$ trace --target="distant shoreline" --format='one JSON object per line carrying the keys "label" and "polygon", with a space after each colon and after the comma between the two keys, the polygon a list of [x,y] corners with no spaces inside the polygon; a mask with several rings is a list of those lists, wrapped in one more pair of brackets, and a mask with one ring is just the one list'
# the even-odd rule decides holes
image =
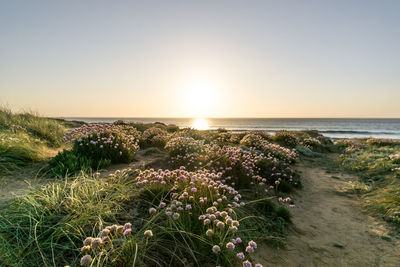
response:
{"label": "distant shoreline", "polygon": [[[231,131],[237,132],[252,131],[263,131],[271,133],[281,130],[297,131],[302,130],[317,130],[322,134],[333,139],[344,138],[383,138],[400,139],[400,119],[383,118],[377,119],[371,119],[355,118],[351,119],[345,118],[256,118],[210,118],[202,120],[207,121],[208,129],[213,130],[221,128]],[[117,118],[111,117],[107,118],[97,117],[66,117],[65,120],[79,120],[88,123],[111,123],[118,120],[122,120],[127,122],[148,123],[161,122],[167,124],[174,124],[180,127],[193,127],[196,119],[190,118]]]}

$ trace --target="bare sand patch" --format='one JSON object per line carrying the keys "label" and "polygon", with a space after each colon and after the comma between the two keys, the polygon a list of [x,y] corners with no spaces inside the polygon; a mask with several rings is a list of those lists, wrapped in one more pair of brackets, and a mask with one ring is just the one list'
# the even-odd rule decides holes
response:
{"label": "bare sand patch", "polygon": [[302,162],[296,167],[302,174],[304,189],[298,190],[294,196],[296,207],[291,210],[293,215],[293,224],[287,239],[287,247],[282,249],[271,248],[267,245],[262,245],[255,256],[265,266],[285,266],[290,267],[329,266],[400,266],[400,240],[392,235],[390,241],[384,240],[381,236],[391,236],[390,229],[385,222],[367,215],[362,211],[356,196],[342,193],[348,182],[358,180],[353,176],[341,173],[333,176],[320,167],[315,167],[310,163]]}

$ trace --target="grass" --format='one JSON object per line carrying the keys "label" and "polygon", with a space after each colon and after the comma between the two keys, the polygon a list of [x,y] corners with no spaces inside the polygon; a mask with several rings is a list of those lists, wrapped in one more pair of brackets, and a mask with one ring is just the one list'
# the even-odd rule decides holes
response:
{"label": "grass", "polygon": [[69,127],[76,127],[79,123],[41,117],[31,112],[19,113],[14,113],[5,107],[0,107],[0,173],[4,174],[9,174],[18,169],[29,164],[42,161],[48,158],[59,148],[63,146],[63,137]]}
{"label": "grass", "polygon": [[358,175],[361,183],[353,185],[353,191],[361,195],[366,210],[375,215],[382,217],[387,221],[392,222],[400,227],[400,168],[400,161],[395,159],[394,156],[400,153],[400,145],[397,140],[379,139],[358,139],[354,140],[338,141],[337,145],[343,147],[343,152],[340,158],[340,163],[345,170]]}
{"label": "grass", "polygon": [[4,264],[11,266],[63,266],[67,264],[76,265],[81,243],[85,236],[93,233],[105,223],[113,223],[117,220],[116,215],[121,212],[121,200],[126,200],[131,195],[124,183],[110,183],[106,180],[100,180],[83,173],[74,180],[51,184],[42,189],[36,189],[24,196],[9,201],[7,207],[0,212],[0,258]]}

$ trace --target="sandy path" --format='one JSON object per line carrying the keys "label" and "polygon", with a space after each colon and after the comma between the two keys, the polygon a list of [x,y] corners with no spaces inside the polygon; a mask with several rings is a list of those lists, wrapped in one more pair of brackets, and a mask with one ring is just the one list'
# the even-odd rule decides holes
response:
{"label": "sandy path", "polygon": [[[391,266],[400,267],[400,240],[393,236],[391,241],[382,240],[381,235],[390,235],[386,223],[371,217],[362,212],[356,197],[340,193],[340,188],[344,187],[348,181],[357,179],[346,174],[334,174],[341,179],[336,179],[319,167],[311,167],[312,163],[301,162],[297,168],[302,173],[304,188],[298,191],[294,196],[296,207],[292,209],[294,223],[287,240],[287,249],[276,249],[263,245],[256,256],[266,266],[305,266]],[[338,242],[345,247],[339,248],[334,246],[334,242]]]}

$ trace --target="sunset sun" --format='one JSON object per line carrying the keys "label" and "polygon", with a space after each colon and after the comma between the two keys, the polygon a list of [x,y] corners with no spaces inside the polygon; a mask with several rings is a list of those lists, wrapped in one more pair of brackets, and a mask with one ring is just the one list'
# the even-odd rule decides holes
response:
{"label": "sunset sun", "polygon": [[208,81],[189,81],[184,87],[183,85],[182,99],[184,106],[184,110],[187,116],[198,118],[204,117],[215,116],[217,109],[217,104],[219,100],[219,94],[218,89],[216,85]]}

